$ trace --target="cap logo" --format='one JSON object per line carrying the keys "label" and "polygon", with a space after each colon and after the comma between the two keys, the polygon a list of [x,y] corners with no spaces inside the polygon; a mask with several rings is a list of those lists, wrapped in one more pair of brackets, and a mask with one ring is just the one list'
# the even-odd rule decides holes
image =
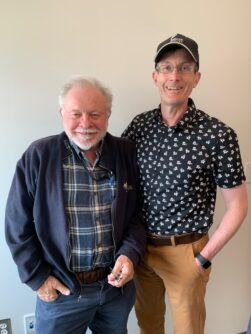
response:
{"label": "cap logo", "polygon": [[178,38],[174,36],[174,37],[171,38],[171,41],[174,42],[180,43],[183,44],[183,39],[182,38]]}

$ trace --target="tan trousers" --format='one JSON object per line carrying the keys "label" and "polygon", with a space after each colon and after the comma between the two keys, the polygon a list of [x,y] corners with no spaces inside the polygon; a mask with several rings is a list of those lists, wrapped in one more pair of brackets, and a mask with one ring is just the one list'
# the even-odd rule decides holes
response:
{"label": "tan trousers", "polygon": [[135,281],[137,292],[137,297],[135,307],[136,314],[141,334],[165,334],[164,322],[165,324],[165,292],[169,300],[172,316],[173,326],[175,334],[203,334],[206,314],[204,298],[207,284],[211,268],[209,268],[202,273],[197,268],[194,257],[196,253],[200,251],[208,241],[208,235],[193,243],[175,246],[161,246],[157,247],[149,245],[147,247],[147,253],[141,264],[136,270],[135,277]]}

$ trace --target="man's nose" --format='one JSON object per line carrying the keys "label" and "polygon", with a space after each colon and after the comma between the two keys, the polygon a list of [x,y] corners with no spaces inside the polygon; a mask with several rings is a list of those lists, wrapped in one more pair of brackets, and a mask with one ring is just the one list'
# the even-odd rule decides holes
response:
{"label": "man's nose", "polygon": [[175,79],[180,78],[181,73],[179,69],[180,68],[174,67],[173,67],[172,71],[169,75],[169,77],[172,77],[170,78]]}
{"label": "man's nose", "polygon": [[91,124],[91,118],[89,114],[87,113],[83,113],[80,119],[80,124],[84,127],[86,128],[87,127]]}

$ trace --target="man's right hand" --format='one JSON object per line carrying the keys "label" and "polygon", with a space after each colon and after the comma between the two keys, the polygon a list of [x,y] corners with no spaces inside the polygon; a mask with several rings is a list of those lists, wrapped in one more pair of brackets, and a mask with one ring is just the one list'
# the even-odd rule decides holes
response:
{"label": "man's right hand", "polygon": [[65,286],[56,278],[53,276],[49,276],[39,289],[36,291],[38,296],[41,300],[49,302],[50,301],[52,301],[58,298],[58,292],[59,292],[64,295],[68,295],[70,294],[70,290]]}

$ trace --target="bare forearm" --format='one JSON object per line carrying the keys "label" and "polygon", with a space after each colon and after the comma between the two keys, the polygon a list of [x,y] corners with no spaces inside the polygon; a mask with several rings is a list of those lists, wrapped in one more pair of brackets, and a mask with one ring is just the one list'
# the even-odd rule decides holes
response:
{"label": "bare forearm", "polygon": [[245,218],[247,213],[247,194],[245,185],[243,184],[235,189],[227,190],[221,190],[223,198],[225,203],[226,209],[221,221],[218,227],[215,231],[211,237],[209,241],[201,252],[201,253],[207,260],[212,260],[215,255],[223,248],[234,235],[237,231],[241,225]]}

